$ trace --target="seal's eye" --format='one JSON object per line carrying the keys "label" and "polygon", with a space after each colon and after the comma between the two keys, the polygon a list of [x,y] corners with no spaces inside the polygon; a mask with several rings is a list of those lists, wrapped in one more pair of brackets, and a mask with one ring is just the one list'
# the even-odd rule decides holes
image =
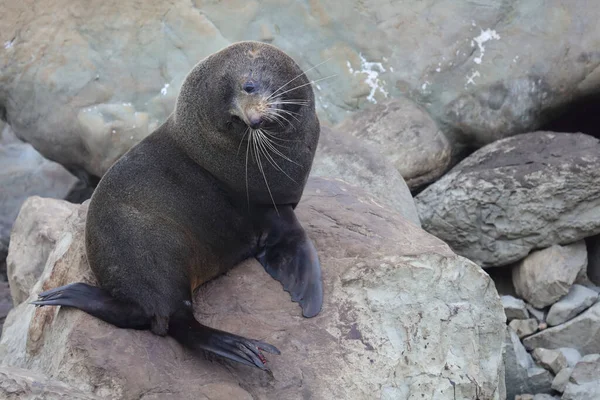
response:
{"label": "seal's eye", "polygon": [[255,91],[256,87],[255,83],[251,81],[248,81],[243,84],[243,90],[248,93],[252,93]]}
{"label": "seal's eye", "polygon": [[241,123],[243,122],[240,117],[236,116],[238,115],[233,115],[231,118],[232,122],[236,123],[237,124]]}

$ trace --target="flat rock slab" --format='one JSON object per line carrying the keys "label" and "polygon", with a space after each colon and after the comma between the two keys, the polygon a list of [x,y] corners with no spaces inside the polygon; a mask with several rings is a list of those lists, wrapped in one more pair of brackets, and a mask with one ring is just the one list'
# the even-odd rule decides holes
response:
{"label": "flat rock slab", "polygon": [[568,244],[600,232],[600,140],[584,134],[533,132],[497,141],[476,151],[416,197],[416,202],[423,228],[448,243],[454,251],[474,261],[484,268],[507,265],[520,260],[535,249],[548,247],[554,244]]}
{"label": "flat rock slab", "polygon": [[502,295],[501,299],[508,322],[514,319],[519,319],[523,320],[529,318],[529,313],[526,306],[526,303],[522,300],[509,295]]}
{"label": "flat rock slab", "polygon": [[600,335],[595,333],[600,331],[600,303],[597,303],[575,318],[563,324],[546,329],[524,339],[523,343],[528,349],[541,348],[555,349],[563,347],[567,347],[576,349],[583,355],[600,353]]}
{"label": "flat rock slab", "polygon": [[[24,302],[9,314],[0,345],[0,363],[35,370],[91,393],[112,398],[137,399],[150,393],[184,399],[245,399],[350,398],[361,399],[384,398],[404,399],[413,396],[440,399],[473,398],[500,399],[500,380],[505,320],[502,305],[491,280],[477,265],[452,253],[445,244],[388,210],[374,206],[361,191],[338,182],[312,178],[297,209],[298,216],[318,249],[323,268],[325,299],[322,313],[311,319],[302,318],[299,308],[254,259],[244,263],[225,275],[205,285],[197,292],[195,303],[196,317],[208,325],[272,343],[283,352],[280,356],[268,356],[272,374],[210,356],[206,357],[191,354],[170,338],[157,337],[149,332],[118,329],[77,310],[32,307]],[[67,219],[64,230],[33,292],[75,281],[93,281],[83,253],[83,232],[86,210],[84,204]]]}
{"label": "flat rock slab", "polygon": [[566,322],[576,316],[596,302],[598,295],[594,290],[589,289],[584,286],[575,284],[571,288],[568,294],[550,307],[547,318],[548,325],[553,326]]}

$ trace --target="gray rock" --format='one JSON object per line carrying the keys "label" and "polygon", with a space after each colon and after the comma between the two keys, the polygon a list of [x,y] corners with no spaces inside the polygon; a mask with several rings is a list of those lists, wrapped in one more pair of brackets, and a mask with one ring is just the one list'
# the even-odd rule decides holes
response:
{"label": "gray rock", "polygon": [[[77,310],[50,307],[36,308],[24,302],[10,312],[0,341],[0,364],[31,368],[53,377],[57,377],[82,390],[102,393],[105,398],[140,399],[150,393],[183,400],[203,398],[252,399],[294,399],[303,394],[315,398],[397,398],[406,393],[426,398],[447,399],[480,397],[499,400],[502,352],[505,318],[501,302],[488,275],[472,262],[451,252],[448,246],[393,212],[384,213],[367,201],[370,196],[361,190],[335,181],[311,178],[296,213],[322,255],[325,296],[322,314],[310,321],[299,317],[299,308],[275,280],[265,278],[264,269],[252,258],[228,273],[208,283],[195,293],[196,317],[216,328],[236,332],[275,344],[282,352],[281,356],[268,356],[273,375],[214,357],[198,357],[185,350],[171,338],[158,337],[149,332],[116,328]],[[84,255],[84,228],[87,202],[66,218],[63,231],[28,299],[33,299],[39,291],[71,282],[93,280]]]}
{"label": "gray rock", "polygon": [[514,319],[521,319],[521,320],[529,318],[529,314],[527,310],[525,302],[522,300],[509,295],[502,295],[501,299],[508,322]]}
{"label": "gray rock", "polygon": [[515,331],[519,338],[523,338],[533,334],[538,331],[538,323],[536,319],[533,318],[525,320],[516,320],[518,319],[512,320],[508,325]]}
{"label": "gray rock", "polygon": [[0,398],[7,400],[67,400],[71,399],[76,400],[98,400],[103,398],[90,393],[85,393],[75,388],[57,380],[49,378],[41,373],[30,370],[14,367],[0,366]]}
{"label": "gray rock", "polygon": [[560,350],[567,360],[568,367],[573,368],[579,362],[582,357],[582,356],[578,350],[571,348],[561,347],[563,348],[558,348],[559,352]]}
{"label": "gray rock", "polygon": [[588,267],[587,274],[589,279],[596,285],[600,285],[600,235],[596,235],[585,239],[588,251]]}
{"label": "gray rock", "polygon": [[533,400],[560,400],[560,397],[551,395],[549,394],[535,394],[537,395],[533,396]]}
{"label": "gray rock", "polygon": [[437,179],[445,172],[450,162],[451,150],[449,142],[426,111],[408,99],[400,98],[383,102],[367,109],[353,114],[336,127],[340,132],[354,136],[361,142],[373,145],[377,152],[397,168],[410,188],[414,189]]}
{"label": "gray rock", "polygon": [[596,302],[598,298],[598,293],[583,286],[575,284],[571,288],[568,294],[550,307],[547,318],[548,325],[553,326],[566,322],[576,316]]}
{"label": "gray rock", "polygon": [[78,180],[59,164],[46,160],[29,144],[9,139],[10,133],[8,127],[3,135],[7,141],[0,145],[0,195],[0,262],[4,260],[7,253],[11,228],[22,204],[27,197],[35,195],[59,198],[64,198]]}
{"label": "gray rock", "polygon": [[587,254],[584,240],[565,246],[554,245],[542,250],[534,251],[512,269],[513,281],[517,294],[535,307],[542,308],[551,305],[569,293],[571,286],[575,281],[580,271],[587,267]]}
{"label": "gray rock", "polygon": [[7,315],[10,310],[13,306],[13,302],[11,297],[10,290],[8,282],[0,280],[0,333],[1,335],[3,325]]}
{"label": "gray rock", "polygon": [[16,306],[30,297],[30,291],[39,278],[44,268],[48,256],[60,238],[65,221],[79,206],[61,200],[44,198],[37,196],[33,196],[25,200],[14,224],[9,249],[9,255],[7,259],[7,270],[12,300]]}
{"label": "gray rock", "polygon": [[357,186],[372,194],[375,198],[370,201],[376,206],[380,204],[390,207],[408,220],[420,227],[420,222],[414,201],[409,189],[399,172],[387,161],[373,150],[370,145],[349,135],[345,135],[338,130],[323,126],[321,132],[318,146],[311,172],[311,176],[329,178],[338,178],[352,185]]}
{"label": "gray rock", "polygon": [[[318,2],[290,2],[276,8],[271,0],[190,2],[186,0],[133,2],[119,1],[106,8],[103,2],[74,3],[70,0],[47,0],[43,8],[32,7],[26,2],[13,2],[0,22],[0,110],[17,131],[50,159],[81,168],[98,176],[127,148],[163,120],[171,112],[182,78],[195,62],[232,41],[247,39],[267,41],[287,51],[306,69],[328,60],[308,73],[315,80],[336,73],[338,77],[318,82],[316,97],[322,118],[340,122],[349,112],[389,98],[407,96],[423,105],[463,143],[486,143],[510,135],[533,130],[560,105],[599,88],[597,42],[600,35],[596,17],[600,6],[595,2],[587,2],[585,7],[562,0],[543,0],[473,3],[447,0],[391,2],[322,0]],[[427,18],[414,18],[426,12]]]}
{"label": "gray rock", "polygon": [[563,133],[533,132],[497,141],[473,153],[440,179],[415,197],[423,228],[445,241],[458,253],[474,261],[483,267],[504,266],[520,260],[529,254],[531,250],[548,247],[555,244],[568,244],[600,232],[600,169],[600,140],[587,135]]}
{"label": "gray rock", "polygon": [[531,355],[525,349],[515,332],[509,327],[507,327],[505,340],[504,357],[506,392],[506,399],[513,399],[517,395],[525,393],[551,393],[552,376],[550,372],[542,368],[536,367]]}
{"label": "gray rock", "polygon": [[529,304],[527,304],[526,307],[529,313],[534,317],[540,322],[545,322],[546,318],[546,314],[544,310],[541,310],[536,308]]}
{"label": "gray rock", "polygon": [[597,303],[575,318],[563,324],[549,328],[524,339],[523,343],[527,349],[533,349],[539,347],[553,349],[564,347],[574,348],[584,355],[589,354],[600,353],[600,335],[593,334],[600,331],[600,303]]}
{"label": "gray rock", "polygon": [[584,356],[581,360],[575,367],[565,388],[562,399],[565,400],[597,400],[600,396],[600,355],[596,354]]}
{"label": "gray rock", "polygon": [[531,353],[535,361],[544,368],[552,372],[556,375],[559,372],[564,368],[567,367],[567,361],[565,356],[558,350],[553,350],[541,348],[537,348]]}
{"label": "gray rock", "polygon": [[572,368],[566,367],[568,368],[563,368],[555,377],[552,383],[552,389],[558,392],[563,393],[571,375],[573,368]]}

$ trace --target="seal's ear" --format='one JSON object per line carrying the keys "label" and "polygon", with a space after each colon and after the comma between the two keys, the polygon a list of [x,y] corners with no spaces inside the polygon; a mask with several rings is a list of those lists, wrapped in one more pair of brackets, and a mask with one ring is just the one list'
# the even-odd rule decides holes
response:
{"label": "seal's ear", "polygon": [[286,291],[290,293],[292,300],[299,303],[302,307],[303,315],[308,318],[316,316],[322,308],[323,292],[320,262],[314,245],[303,229],[290,206],[279,209],[280,217],[271,219],[272,223],[264,244],[256,257],[270,275],[281,283]]}

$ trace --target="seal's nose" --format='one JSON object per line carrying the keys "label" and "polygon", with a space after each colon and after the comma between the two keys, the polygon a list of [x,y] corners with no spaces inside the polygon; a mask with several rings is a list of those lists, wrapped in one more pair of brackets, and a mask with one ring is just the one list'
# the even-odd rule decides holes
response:
{"label": "seal's nose", "polygon": [[262,118],[259,117],[261,116],[257,116],[257,117],[249,119],[249,124],[252,129],[259,129],[262,124]]}
{"label": "seal's nose", "polygon": [[246,116],[248,125],[253,129],[257,129],[261,127],[263,120],[262,116],[259,111],[258,113],[256,110],[250,109],[249,111],[248,109]]}

